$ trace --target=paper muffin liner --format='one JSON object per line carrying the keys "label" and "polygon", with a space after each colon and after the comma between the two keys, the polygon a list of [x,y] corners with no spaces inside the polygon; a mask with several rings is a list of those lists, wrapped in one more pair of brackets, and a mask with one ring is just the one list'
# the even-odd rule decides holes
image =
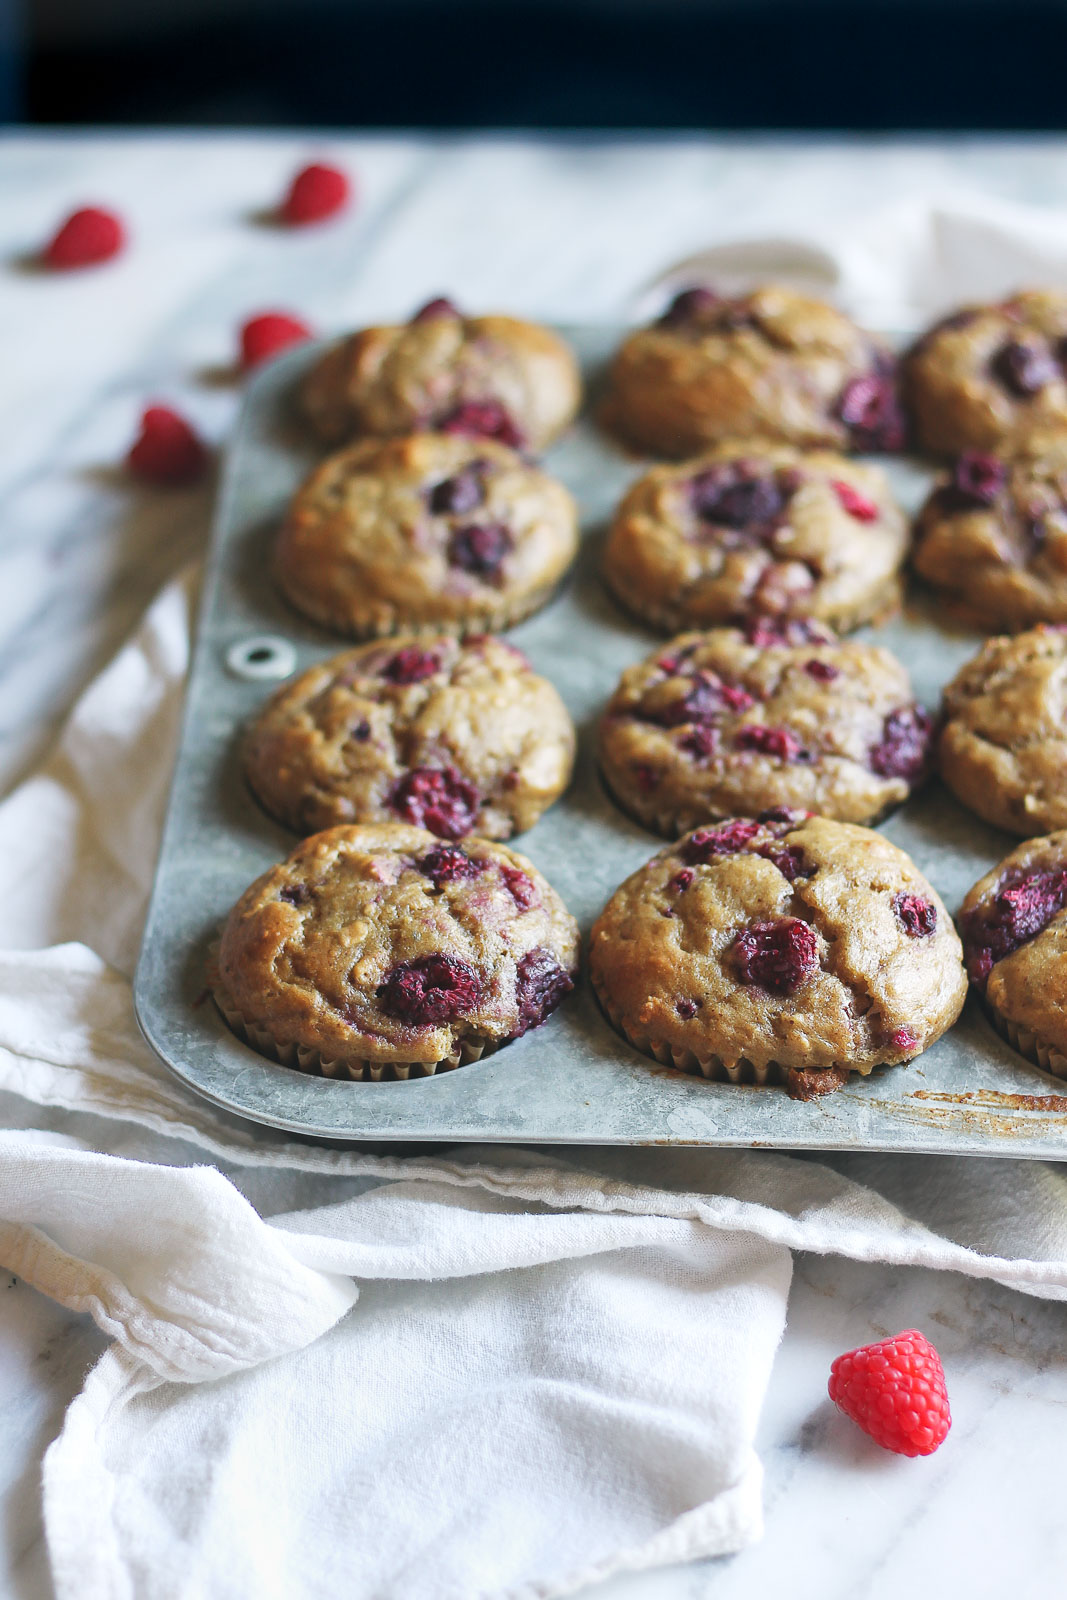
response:
{"label": "paper muffin liner", "polygon": [[357,1058],[325,1060],[319,1051],[304,1045],[281,1039],[264,1024],[250,1019],[240,1011],[217,972],[217,945],[209,955],[208,968],[209,987],[218,1010],[231,1032],[261,1055],[283,1066],[313,1076],[361,1082],[402,1081],[429,1077],[473,1063],[495,1052],[504,1041],[465,1038],[450,1055],[435,1062],[413,1062]]}
{"label": "paper muffin liner", "polygon": [[483,606],[464,618],[420,620],[399,616],[386,620],[367,618],[344,618],[304,603],[303,598],[283,585],[283,594],[300,614],[339,635],[359,642],[405,634],[423,636],[444,634],[460,639],[484,633],[499,633],[517,625],[547,605],[559,591],[565,579],[561,578],[526,595],[492,606]]}
{"label": "paper muffin liner", "polygon": [[692,1050],[680,1049],[650,1034],[631,1031],[623,1022],[619,1009],[612,1003],[595,977],[591,976],[592,986],[602,1010],[614,1029],[641,1053],[652,1057],[663,1065],[712,1080],[763,1087],[785,1083],[787,1070],[777,1061],[759,1064],[745,1058],[729,1064],[716,1054],[699,1055]]}
{"label": "paper muffin liner", "polygon": [[1049,1073],[1060,1078],[1067,1078],[1067,1057],[1055,1046],[1031,1029],[1025,1028],[1011,1020],[985,998],[983,1007],[992,1024],[1005,1040],[1019,1053]]}

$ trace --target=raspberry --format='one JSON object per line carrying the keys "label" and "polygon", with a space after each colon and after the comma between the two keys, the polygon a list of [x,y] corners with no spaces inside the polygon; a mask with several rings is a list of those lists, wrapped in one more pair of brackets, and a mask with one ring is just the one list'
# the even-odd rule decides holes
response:
{"label": "raspberry", "polygon": [[943,1443],[952,1423],[942,1364],[935,1348],[917,1330],[908,1330],[896,1336],[843,1354],[832,1363],[828,1391],[832,1401],[882,1448],[910,1457],[930,1455]]}
{"label": "raspberry", "polygon": [[427,302],[411,316],[410,323],[414,325],[444,317],[458,318],[461,314],[451,300],[445,297],[436,297]]}
{"label": "raspberry", "polygon": [[724,708],[733,711],[748,710],[755,702],[753,696],[741,687],[724,683],[713,672],[700,672],[691,683],[684,696],[645,713],[642,719],[666,727],[673,727],[688,723],[706,724],[722,713]]}
{"label": "raspberry", "polygon": [[199,477],[206,467],[208,458],[207,450],[189,423],[169,407],[156,405],[146,408],[141,417],[140,431],[126,458],[128,468],[133,475],[148,482],[167,485],[187,484]]}
{"label": "raspberry", "polygon": [[516,979],[516,1000],[520,1020],[511,1038],[519,1038],[531,1029],[539,1026],[574,988],[574,981],[549,950],[537,948],[526,953],[518,963]]}
{"label": "raspberry", "polygon": [[1017,398],[1028,399],[1060,376],[1059,368],[1048,350],[1018,341],[1008,341],[993,356],[990,366],[993,374],[1002,386]]}
{"label": "raspberry", "polygon": [[94,206],[74,211],[63,223],[44,249],[42,257],[46,265],[55,270],[68,270],[101,263],[116,256],[125,247],[126,235],[122,221],[113,213]]}
{"label": "raspberry", "polygon": [[538,904],[540,898],[535,885],[528,875],[518,868],[505,864],[500,869],[506,888],[520,911],[525,911]]}
{"label": "raspberry", "polygon": [[982,508],[992,506],[996,501],[1006,482],[1006,471],[1003,463],[996,456],[976,451],[961,454],[954,465],[949,492],[956,506]]}
{"label": "raspberry", "polygon": [[844,510],[852,517],[862,522],[873,522],[879,518],[879,509],[876,503],[861,493],[853,486],[843,480],[831,480],[831,486]]}
{"label": "raspberry", "polygon": [[632,764],[631,769],[635,782],[642,793],[648,794],[658,787],[662,776],[659,770],[650,764],[637,762]]}
{"label": "raspberry", "polygon": [[825,684],[834,681],[840,675],[839,669],[830,663],[817,658],[812,658],[804,663],[803,670],[816,681]]}
{"label": "raspberry", "polygon": [[787,846],[775,843],[760,846],[755,853],[770,861],[790,883],[798,879],[812,876],[815,870],[808,861],[802,848],[798,846]]}
{"label": "raspberry", "polygon": [[790,731],[784,728],[758,725],[748,725],[739,729],[735,739],[735,746],[741,750],[770,755],[786,762],[795,761],[801,752],[801,744]]}
{"label": "raspberry", "polygon": [[780,805],[769,808],[757,813],[756,822],[772,827],[779,824],[781,832],[797,827],[813,814],[807,810]]}
{"label": "raspberry", "polygon": [[311,898],[309,889],[304,883],[284,886],[279,892],[279,900],[296,907],[304,904]]}
{"label": "raspberry", "polygon": [[689,492],[693,509],[701,520],[741,532],[756,540],[771,532],[784,508],[787,498],[772,479],[752,474],[741,462],[706,469],[690,481]]}
{"label": "raspberry", "polygon": [[501,403],[495,400],[464,402],[453,409],[437,425],[441,432],[466,436],[490,438],[515,449],[522,449],[525,442],[524,436]]}
{"label": "raspberry", "polygon": [[364,742],[369,739],[371,732],[371,728],[369,722],[365,719],[361,719],[358,723],[354,724],[351,729],[351,735],[358,742]]}
{"label": "raspberry", "polygon": [[747,620],[744,625],[746,642],[758,648],[767,648],[777,646],[794,647],[806,644],[833,643],[833,636],[821,625],[805,618],[786,618],[757,616]]}
{"label": "raspberry", "polygon": [[676,892],[682,892],[690,886],[694,880],[695,874],[692,868],[688,867],[679,871],[669,882],[667,886],[668,890]]}
{"label": "raspberry", "polygon": [[707,864],[719,857],[733,855],[747,849],[748,845],[761,831],[760,824],[750,819],[734,819],[711,829],[699,829],[683,842],[680,853],[686,862],[694,865]]}
{"label": "raspberry", "polygon": [[891,1031],[889,1035],[889,1043],[894,1050],[905,1051],[912,1051],[916,1050],[920,1042],[918,1037],[909,1027],[901,1026]]}
{"label": "raspberry", "polygon": [[459,959],[442,954],[434,954],[402,963],[391,971],[376,992],[383,1011],[388,1015],[418,1026],[453,1021],[475,1009],[481,998],[481,979],[472,967]]}
{"label": "raspberry", "polygon": [[716,753],[719,746],[719,735],[716,729],[703,725],[696,725],[679,742],[679,748],[699,761],[707,760]]}
{"label": "raspberry", "polygon": [[246,371],[278,356],[283,350],[313,338],[312,331],[306,323],[284,312],[265,312],[252,317],[243,324],[240,330],[241,365]]}
{"label": "raspberry", "polygon": [[690,998],[681,998],[676,1003],[675,1008],[678,1015],[684,1020],[688,1020],[692,1018],[700,1007],[701,1002]]}
{"label": "raspberry", "polygon": [[489,523],[484,525],[471,524],[455,529],[449,539],[447,557],[450,564],[481,578],[493,579],[498,574],[505,558],[513,547],[512,534],[502,523]]}
{"label": "raspberry", "polygon": [[929,715],[921,706],[913,705],[896,709],[885,718],[883,728],[883,739],[870,750],[870,767],[877,775],[901,778],[912,786],[924,775],[928,762],[932,723]]}
{"label": "raspberry", "polygon": [[959,921],[969,978],[980,988],[984,985],[994,964],[1036,936],[1067,903],[1067,869],[1061,868],[1005,878],[991,902],[968,911]]}
{"label": "raspberry", "polygon": [[458,839],[471,831],[476,821],[481,799],[475,786],[463,777],[454,765],[443,769],[420,767],[413,768],[394,786],[389,803],[403,820],[415,826],[422,826],[441,838]]}
{"label": "raspberry", "polygon": [[902,449],[906,440],[906,428],[891,376],[882,372],[852,379],[842,391],[837,404],[837,416],[850,431],[853,447],[863,450],[896,451]]}
{"label": "raspberry", "polygon": [[440,658],[436,653],[422,649],[417,646],[406,646],[390,657],[380,669],[379,675],[398,686],[407,686],[424,680],[438,672],[441,666]]}
{"label": "raspberry", "polygon": [[437,888],[448,882],[467,881],[479,875],[483,870],[483,864],[474,860],[458,847],[451,845],[442,845],[435,848],[415,863],[418,870],[431,879]]}
{"label": "raspberry", "polygon": [[900,892],[893,897],[892,904],[894,912],[906,935],[911,938],[923,938],[931,936],[937,928],[937,911],[933,904],[921,896]]}
{"label": "raspberry", "polygon": [[814,930],[806,923],[794,917],[777,920],[755,922],[738,934],[729,952],[740,982],[753,985],[779,996],[789,996],[811,975],[817,964],[817,940]]}
{"label": "raspberry", "polygon": [[325,220],[342,210],[348,203],[351,191],[349,179],[342,170],[323,164],[311,164],[298,172],[294,177],[279,209],[280,219],[292,226],[301,226]]}
{"label": "raspberry", "polygon": [[698,319],[704,314],[716,309],[723,304],[722,298],[715,292],[705,287],[694,287],[682,291],[677,294],[659,319],[661,326],[671,327],[680,326]]}
{"label": "raspberry", "polygon": [[485,489],[480,470],[481,463],[469,463],[451,477],[438,482],[429,492],[429,508],[434,515],[462,514],[472,510],[484,501]]}

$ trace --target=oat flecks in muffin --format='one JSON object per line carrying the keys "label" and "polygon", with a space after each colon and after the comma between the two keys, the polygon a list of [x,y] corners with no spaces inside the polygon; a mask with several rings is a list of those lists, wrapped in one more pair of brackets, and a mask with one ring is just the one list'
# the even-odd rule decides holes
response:
{"label": "oat flecks in muffin", "polygon": [[574,354],[559,336],[540,325],[505,316],[466,317],[450,300],[440,297],[424,306],[406,324],[371,327],[357,332],[326,353],[305,378],[300,398],[303,411],[323,441],[331,446],[364,437],[390,437],[417,431],[440,430],[492,439],[515,448],[541,450],[572,420],[580,400],[580,379]]}
{"label": "oat flecks in muffin", "polygon": [[571,564],[578,546],[577,512],[572,497],[563,486],[508,447],[488,439],[424,433],[401,439],[363,442],[327,459],[316,469],[295,496],[279,536],[276,561],[281,589],[296,608],[328,628],[355,637],[382,636],[407,628],[475,632],[505,628],[546,603]]}
{"label": "oat flecks in muffin", "polygon": [[839,640],[827,629],[809,624],[802,642],[751,643],[742,630],[725,628],[682,635],[625,672],[602,717],[599,730],[599,760],[606,783],[624,810],[670,838],[712,818],[754,814],[774,806],[796,807],[843,821],[868,823],[900,804],[926,775],[931,728],[929,715],[915,702],[907,672],[889,652],[873,645]]}
{"label": "oat flecks in muffin", "polygon": [[815,618],[844,631],[892,611],[900,601],[899,572],[908,546],[907,526],[880,470],[825,452],[801,453],[786,447],[737,440],[694,462],[654,468],[633,484],[616,511],[605,546],[602,569],[609,587],[627,610],[660,628],[708,627],[760,616],[775,619]]}
{"label": "oat flecks in muffin", "polygon": [[529,829],[566,788],[574,764],[574,728],[555,688],[511,645],[486,635],[460,642],[450,635],[435,639],[398,639],[358,647],[315,665],[276,690],[252,724],[245,742],[245,768],[251,787],[266,809],[296,831],[307,833],[342,823],[407,821],[446,838],[459,838],[470,832],[502,840]]}
{"label": "oat flecks in muffin", "polygon": [[[334,828],[313,836],[249,887],[227,918],[217,957],[216,996],[228,1022],[266,1052],[305,1070],[357,1077],[450,1067],[491,1051],[541,1024],[573,987],[578,958],[578,928],[558,895],[530,862],[500,845],[475,838],[447,847],[425,830],[394,824]],[[519,898],[510,879],[517,873],[529,888]]]}
{"label": "oat flecks in muffin", "polygon": [[938,895],[903,851],[867,828],[780,811],[697,830],[653,858],[618,889],[592,929],[590,979],[611,1022],[637,1048],[678,1067],[733,1081],[782,1082],[802,1097],[840,1086],[851,1071],[867,1075],[877,1063],[897,1064],[927,1049],[957,1018],[967,991],[960,940]]}
{"label": "oat flecks in muffin", "polygon": [[725,297],[702,287],[680,292],[658,321],[629,335],[617,353],[611,367],[604,419],[607,426],[636,448],[677,460],[728,439],[744,437],[844,450],[895,451],[904,447],[907,429],[897,396],[895,362],[889,350],[832,307],[781,288],[763,287],[741,296]]}

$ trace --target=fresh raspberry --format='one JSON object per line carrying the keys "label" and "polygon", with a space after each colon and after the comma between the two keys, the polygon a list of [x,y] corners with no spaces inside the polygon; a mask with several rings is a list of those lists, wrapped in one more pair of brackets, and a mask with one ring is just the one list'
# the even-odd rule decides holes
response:
{"label": "fresh raspberry", "polygon": [[816,681],[825,684],[835,681],[840,675],[839,669],[831,663],[817,658],[812,658],[804,663],[803,670]]}
{"label": "fresh raspberry", "polygon": [[540,897],[535,884],[525,872],[518,868],[503,863],[500,869],[506,888],[520,911],[525,911],[539,903]]}
{"label": "fresh raspberry", "polygon": [[683,842],[680,853],[686,862],[693,865],[708,864],[717,858],[736,854],[747,849],[750,843],[762,831],[759,822],[743,818],[730,820],[712,829],[700,828]]}
{"label": "fresh raspberry", "polygon": [[438,672],[441,666],[440,657],[435,652],[424,650],[417,646],[406,646],[390,657],[380,669],[378,675],[399,686],[407,686],[424,680]]}
{"label": "fresh raspberry", "polygon": [[453,302],[445,297],[436,297],[426,303],[414,313],[409,322],[414,325],[444,317],[459,318],[461,314]]}
{"label": "fresh raspberry", "polygon": [[415,862],[416,868],[432,880],[437,889],[447,882],[467,881],[479,875],[483,870],[483,864],[474,860],[458,847],[453,845],[440,845]]}
{"label": "fresh raspberry", "polygon": [[990,364],[992,372],[1002,386],[1017,398],[1028,399],[1061,375],[1060,371],[1050,352],[1045,348],[1013,340],[1006,343],[995,353]]}
{"label": "fresh raspberry", "polygon": [[460,469],[456,474],[435,484],[429,492],[428,501],[431,512],[436,515],[462,514],[472,510],[485,500],[485,487],[482,477],[482,463],[472,462]]}
{"label": "fresh raspberry", "polygon": [[465,962],[445,954],[434,954],[402,963],[391,971],[377,991],[377,998],[387,1015],[418,1026],[452,1021],[471,1012],[480,1002],[482,985],[479,975]]}
{"label": "fresh raspberry", "polygon": [[288,348],[313,338],[311,327],[299,319],[285,312],[265,312],[252,317],[243,324],[240,330],[241,365],[247,371],[279,355]]}
{"label": "fresh raspberry", "polygon": [[322,221],[338,213],[348,204],[352,188],[347,175],[339,169],[323,164],[311,164],[299,171],[294,177],[279,209],[279,217],[288,225],[301,226]]}
{"label": "fresh raspberry", "polygon": [[390,805],[403,820],[415,826],[424,827],[439,837],[456,840],[473,830],[480,806],[480,797],[475,786],[463,777],[455,766],[443,768],[413,767],[394,787],[390,797]]}
{"label": "fresh raspberry", "polygon": [[113,213],[93,206],[74,211],[63,223],[44,249],[42,257],[46,265],[55,270],[67,270],[97,264],[112,258],[122,251],[127,239],[122,221]]}
{"label": "fresh raspberry", "polygon": [[844,480],[831,480],[831,486],[844,510],[855,519],[865,523],[876,521],[880,515],[877,504]]}
{"label": "fresh raspberry", "polygon": [[937,928],[937,912],[935,906],[923,897],[918,895],[901,892],[893,896],[892,905],[894,912],[906,935],[911,938],[923,938],[931,936]]}
{"label": "fresh raspberry", "polygon": [[837,416],[850,431],[852,445],[859,450],[884,451],[900,451],[906,442],[906,426],[891,376],[877,373],[852,379],[844,388],[837,402]]}
{"label": "fresh raspberry", "polygon": [[515,449],[522,449],[525,442],[524,436],[502,404],[495,400],[462,402],[436,424],[441,432],[466,436],[490,438]]}
{"label": "fresh raspberry", "polygon": [[908,1330],[896,1336],[843,1354],[832,1363],[828,1391],[832,1401],[882,1448],[910,1457],[931,1455],[945,1439],[952,1423],[942,1364],[935,1347],[917,1330]]}
{"label": "fresh raspberry", "polygon": [[734,743],[738,749],[769,755],[786,762],[795,762],[801,751],[800,741],[786,728],[748,725],[738,730]]}
{"label": "fresh raspberry", "polygon": [[687,324],[720,307],[723,303],[722,297],[706,287],[694,287],[682,291],[677,294],[659,319],[661,326],[672,327]]}
{"label": "fresh raspberry", "polygon": [[770,993],[784,997],[792,994],[811,974],[817,966],[817,939],[814,930],[800,919],[786,917],[775,921],[756,921],[737,934],[728,954],[742,984],[757,986]]}
{"label": "fresh raspberry", "polygon": [[531,1029],[538,1027],[558,1006],[564,997],[574,989],[574,982],[552,953],[542,948],[537,948],[526,953],[518,963],[516,978],[516,999],[519,1016],[518,1025],[511,1038],[519,1038]]}
{"label": "fresh raspberry", "polygon": [[188,421],[168,407],[156,405],[146,408],[141,417],[140,431],[126,458],[131,474],[148,482],[165,485],[181,485],[191,482],[201,475],[207,466],[208,452]]}
{"label": "fresh raspberry", "polygon": [[1006,470],[1004,465],[996,456],[978,451],[969,451],[960,455],[954,465],[949,492],[955,504],[962,508],[984,508],[994,505],[1005,484]]}
{"label": "fresh raspberry", "polygon": [[932,721],[926,710],[917,704],[896,709],[884,719],[882,740],[869,752],[870,769],[880,776],[901,778],[910,785],[914,785],[925,773],[929,758],[929,749],[932,732]]}
{"label": "fresh raspberry", "polygon": [[492,579],[497,576],[505,558],[513,547],[513,538],[508,528],[502,523],[467,524],[454,530],[449,540],[447,554],[448,563],[481,578]]}

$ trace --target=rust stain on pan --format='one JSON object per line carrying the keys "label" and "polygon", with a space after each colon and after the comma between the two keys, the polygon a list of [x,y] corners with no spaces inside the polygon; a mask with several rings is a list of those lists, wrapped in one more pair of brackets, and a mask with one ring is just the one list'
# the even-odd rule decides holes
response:
{"label": "rust stain on pan", "polygon": [[986,1090],[951,1092],[920,1090],[910,1092],[906,1101],[880,1103],[900,1117],[935,1127],[953,1128],[958,1132],[979,1133],[1008,1142],[1014,1138],[1027,1137],[1035,1130],[1035,1120],[1024,1113],[1037,1113],[1055,1117],[1057,1126],[1067,1135],[1067,1096],[1053,1095],[1041,1096]]}
{"label": "rust stain on pan", "polygon": [[989,1090],[982,1090],[952,1093],[924,1090],[911,1092],[910,1098],[916,1099],[973,1105],[1009,1111],[1018,1110],[1067,1114],[1067,1095],[1038,1095],[1011,1093]]}

